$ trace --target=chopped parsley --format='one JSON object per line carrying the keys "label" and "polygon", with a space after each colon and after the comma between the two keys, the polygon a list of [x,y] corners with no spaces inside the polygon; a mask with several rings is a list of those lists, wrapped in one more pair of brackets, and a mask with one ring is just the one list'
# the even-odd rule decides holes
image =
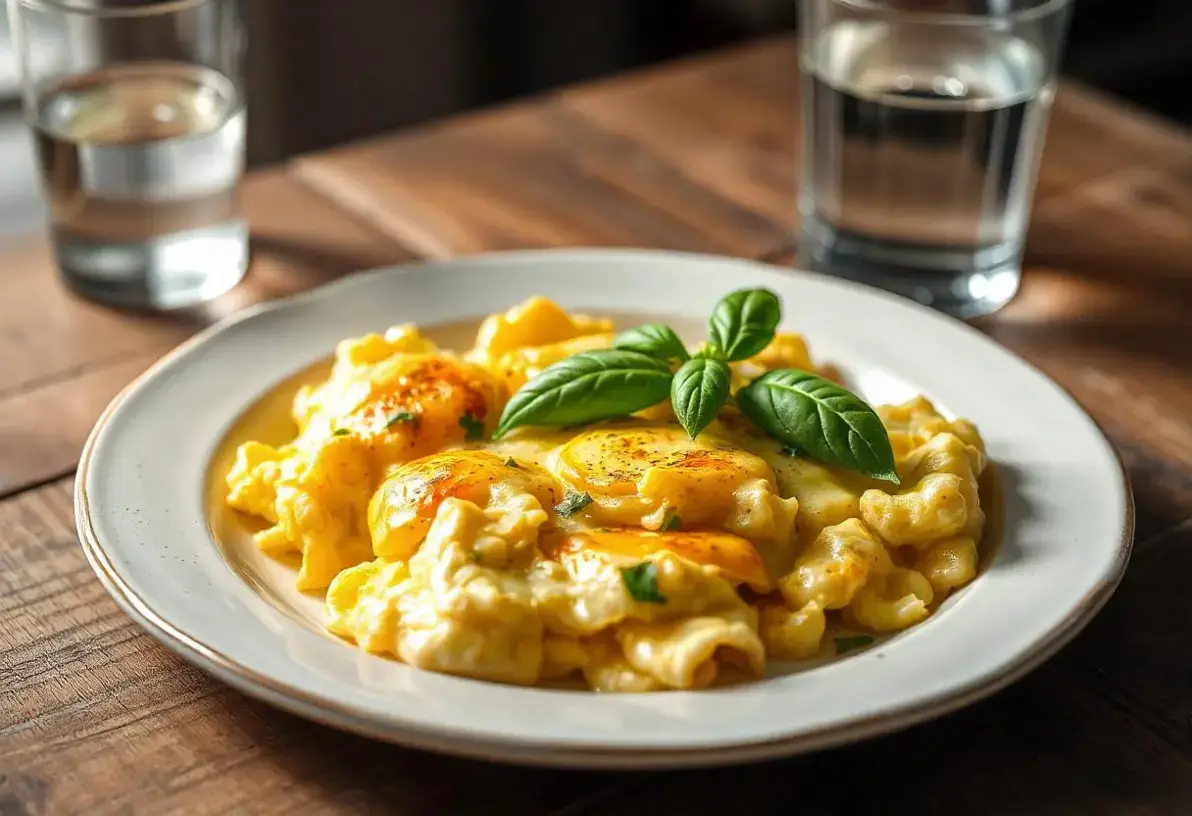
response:
{"label": "chopped parsley", "polygon": [[348,428],[339,428],[332,431],[332,436],[345,436],[350,434],[351,432]]}
{"label": "chopped parsley", "polygon": [[505,465],[510,468],[518,469],[521,466],[511,457],[505,461]]}
{"label": "chopped parsley", "polygon": [[627,590],[632,598],[638,602],[644,603],[667,604],[667,599],[659,590],[656,583],[657,571],[656,565],[651,562],[642,562],[634,566],[621,568],[620,573]]}
{"label": "chopped parsley", "polygon": [[410,411],[402,410],[393,413],[387,417],[385,429],[390,429],[399,424],[407,422],[415,422],[418,416]]}
{"label": "chopped parsley", "polygon": [[663,530],[670,531],[676,531],[681,529],[682,521],[678,514],[671,516],[664,526]]}
{"label": "chopped parsley", "polygon": [[563,500],[555,505],[554,509],[560,515],[566,517],[570,517],[581,511],[592,503],[593,499],[587,492],[582,493],[568,490]]}
{"label": "chopped parsley", "polygon": [[853,635],[851,636],[839,636],[834,639],[837,654],[841,655],[870,645],[876,641],[872,636],[866,635]]}
{"label": "chopped parsley", "polygon": [[460,417],[458,425],[465,430],[465,439],[468,441],[475,441],[483,439],[485,428],[483,421],[479,420],[470,413],[465,413]]}

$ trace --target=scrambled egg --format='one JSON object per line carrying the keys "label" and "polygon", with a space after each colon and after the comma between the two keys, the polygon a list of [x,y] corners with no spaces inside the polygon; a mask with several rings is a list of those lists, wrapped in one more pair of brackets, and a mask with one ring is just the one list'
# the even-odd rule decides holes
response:
{"label": "scrambled egg", "polygon": [[383,335],[369,335],[340,343],[329,378],[317,387],[303,387],[294,399],[293,416],[299,434],[290,444],[277,448],[253,442],[242,445],[227,480],[230,506],[263,519],[271,525],[255,536],[260,548],[274,555],[295,554],[302,558],[297,587],[304,590],[325,589],[339,572],[373,555],[366,510],[380,482],[396,466],[491,432],[509,395],[506,386],[485,368],[438,350],[412,326],[398,326]]}
{"label": "scrambled egg", "polygon": [[[984,443],[972,422],[944,419],[924,397],[877,409],[889,432],[903,486],[898,488],[796,456],[743,419],[730,405],[696,441],[688,438],[665,403],[626,419],[571,430],[519,428],[498,442],[486,442],[510,394],[548,365],[581,351],[611,346],[615,328],[609,320],[570,314],[537,296],[483,322],[474,347],[460,355],[440,350],[409,324],[340,343],[329,378],[298,393],[292,407],[297,436],[285,446],[243,443],[227,479],[227,503],[264,524],[255,540],[266,553],[299,558],[298,588],[325,592],[327,628],[368,652],[387,655],[424,669],[508,683],[528,684],[579,679],[594,690],[623,692],[706,687],[726,670],[738,676],[761,676],[767,659],[796,660],[833,654],[835,632],[886,633],[921,622],[947,594],[975,578],[984,519],[977,482],[987,463]],[[803,337],[780,333],[764,351],[734,366],[734,389],[765,370],[792,368],[832,373],[813,364]]]}

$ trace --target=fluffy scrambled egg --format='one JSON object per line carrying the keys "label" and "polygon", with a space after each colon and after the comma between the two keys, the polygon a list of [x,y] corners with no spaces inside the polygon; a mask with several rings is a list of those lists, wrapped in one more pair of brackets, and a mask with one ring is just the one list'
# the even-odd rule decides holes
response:
{"label": "fluffy scrambled egg", "polygon": [[255,536],[260,548],[272,554],[297,554],[302,558],[297,587],[304,590],[325,589],[340,571],[373,556],[366,510],[379,484],[394,467],[491,432],[509,395],[502,381],[483,367],[439,350],[412,326],[398,326],[382,335],[369,335],[339,343],[330,377],[319,386],[301,388],[294,401],[293,418],[299,433],[290,444],[277,448],[253,442],[242,445],[227,480],[230,506],[263,519],[272,525]]}
{"label": "fluffy scrambled egg", "polygon": [[[547,299],[536,297],[482,322],[474,347],[460,356],[437,348],[409,324],[340,343],[328,379],[298,392],[293,404],[296,437],[283,447],[245,442],[227,476],[227,503],[264,523],[255,540],[266,553],[299,557],[298,588],[325,592],[327,628],[364,649],[429,670],[522,685],[579,678],[595,691],[640,691],[707,687],[727,668],[738,675],[761,676],[768,659],[793,660],[832,655],[841,631],[851,640],[902,629],[923,620],[947,594],[974,579],[984,520],[977,482],[986,465],[984,442],[971,422],[946,419],[923,397],[877,410],[889,432],[902,482],[900,489],[799,457],[745,421],[731,406],[695,441],[688,438],[665,403],[625,419],[571,430],[520,428],[498,442],[486,442],[510,394],[545,367],[575,353],[611,346],[614,328],[609,320],[569,314]],[[734,389],[766,369],[816,369],[801,336],[781,333],[756,357],[734,364]]]}

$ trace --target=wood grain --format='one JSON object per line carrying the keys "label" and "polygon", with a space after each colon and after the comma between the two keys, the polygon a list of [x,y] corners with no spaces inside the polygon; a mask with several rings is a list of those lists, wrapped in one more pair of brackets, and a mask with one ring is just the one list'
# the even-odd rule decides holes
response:
{"label": "wood grain", "polygon": [[1099,422],[1121,452],[1131,472],[1140,501],[1138,535],[1141,540],[1192,516],[1188,475],[1192,473],[1192,428],[1187,411],[1192,402],[1192,366],[1185,340],[1189,300],[1173,293],[1167,297],[1146,296],[1143,285],[1112,287],[1099,285],[1078,267],[1060,264],[1027,267],[1022,293],[1003,312],[978,322],[983,330],[1042,369],[1073,394]]}
{"label": "wood grain", "polygon": [[26,487],[72,474],[87,434],[108,403],[131,381],[160,357],[160,351],[146,351],[127,356],[113,363],[94,366],[75,377],[40,385],[30,390],[11,395],[0,402],[0,439],[4,452],[0,460],[0,496],[17,494]]}
{"label": "wood grain", "polygon": [[786,228],[710,190],[697,173],[661,161],[634,141],[595,127],[562,106],[539,102],[467,117],[297,160],[295,169],[300,179],[375,227],[427,257],[442,257],[479,251],[567,245],[639,246],[753,256],[780,246],[788,239]]}
{"label": "wood grain", "polygon": [[153,316],[129,315],[117,312],[65,295],[57,278],[49,247],[42,235],[17,240],[0,248],[0,337],[0,398],[60,380],[68,380],[89,367],[108,363],[151,348],[167,347],[185,336],[183,330],[171,321]]}
{"label": "wood grain", "polygon": [[1192,143],[1186,130],[1133,108],[1077,83],[1064,82],[1058,91],[1048,130],[1040,171],[1040,192],[1035,204],[1045,213],[1051,199],[1088,185],[1097,184],[1122,173],[1169,163],[1178,163],[1192,156]]}
{"label": "wood grain", "polygon": [[800,130],[798,108],[799,90],[797,56],[788,39],[781,39],[754,46],[720,52],[713,58],[694,58],[656,70],[563,91],[560,105],[586,118],[595,127],[634,140],[655,162],[682,170],[726,199],[765,217],[789,234],[797,222],[795,193]]}
{"label": "wood grain", "polygon": [[193,312],[162,316],[129,315],[67,295],[58,280],[44,238],[28,239],[0,250],[0,363],[0,496],[72,472],[85,437],[101,411],[120,389],[169,349],[201,327],[248,304],[316,286],[341,275],[385,263],[408,261],[412,257],[406,250],[353,220],[279,169],[256,174],[244,185],[243,206],[251,227],[253,258],[247,280],[226,296]]}

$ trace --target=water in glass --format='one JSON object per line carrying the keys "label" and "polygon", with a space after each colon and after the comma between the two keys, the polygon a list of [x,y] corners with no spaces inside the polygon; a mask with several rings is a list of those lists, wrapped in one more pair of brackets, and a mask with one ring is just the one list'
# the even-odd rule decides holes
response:
{"label": "water in glass", "polygon": [[67,283],[89,297],[128,306],[176,308],[207,300],[231,288],[241,279],[247,262],[247,232],[237,204],[245,147],[245,108],[234,83],[214,70],[187,64],[147,62],[117,65],[65,80],[42,95],[34,124],[44,184],[50,204],[52,232],[57,260]]}
{"label": "water in glass", "polygon": [[1052,89],[1042,54],[1034,45],[1010,33],[977,27],[947,32],[874,20],[841,20],[824,28],[801,56],[804,81],[804,180],[800,200],[804,235],[803,262],[812,267],[882,286],[962,317],[993,311],[1013,297],[1019,282],[1021,252]]}

